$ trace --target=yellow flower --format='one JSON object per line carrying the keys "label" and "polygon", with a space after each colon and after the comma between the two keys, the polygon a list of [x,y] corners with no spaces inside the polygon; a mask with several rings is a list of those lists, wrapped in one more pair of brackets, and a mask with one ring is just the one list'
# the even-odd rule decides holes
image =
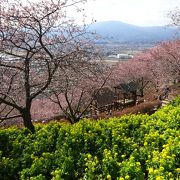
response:
{"label": "yellow flower", "polygon": [[124,178],[122,177],[120,177],[119,180],[124,180]]}
{"label": "yellow flower", "polygon": [[141,165],[140,162],[136,162],[136,165],[139,166]]}
{"label": "yellow flower", "polygon": [[179,174],[180,172],[180,168],[177,168],[176,170]]}
{"label": "yellow flower", "polygon": [[151,175],[154,171],[153,168],[149,168],[149,172]]}
{"label": "yellow flower", "polygon": [[162,172],[164,169],[164,167],[161,166],[160,169]]}
{"label": "yellow flower", "polygon": [[146,142],[144,142],[144,146],[147,146],[149,144]]}
{"label": "yellow flower", "polygon": [[88,158],[90,159],[92,157],[91,154],[88,154]]}
{"label": "yellow flower", "polygon": [[157,175],[156,180],[162,180],[165,179],[161,176],[158,176]]}
{"label": "yellow flower", "polygon": [[121,166],[121,163],[117,162],[117,165],[120,166]]}
{"label": "yellow flower", "polygon": [[114,153],[114,156],[117,157],[118,153]]}
{"label": "yellow flower", "polygon": [[131,145],[135,148],[136,146],[137,148],[137,144],[136,144]]}
{"label": "yellow flower", "polygon": [[111,175],[108,174],[107,177],[108,180],[111,180]]}
{"label": "yellow flower", "polygon": [[126,175],[125,178],[125,179],[129,180],[127,179],[130,179],[130,176],[128,175]]}

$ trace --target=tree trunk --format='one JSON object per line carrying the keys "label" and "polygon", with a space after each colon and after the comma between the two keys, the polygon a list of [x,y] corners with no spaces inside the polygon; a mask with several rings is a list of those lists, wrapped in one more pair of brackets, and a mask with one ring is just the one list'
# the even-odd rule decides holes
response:
{"label": "tree trunk", "polygon": [[24,124],[25,127],[29,129],[32,133],[35,133],[35,128],[33,124],[32,125],[31,116],[30,109],[24,108],[21,112]]}
{"label": "tree trunk", "polygon": [[141,93],[141,97],[144,97],[144,92],[143,87],[140,91]]}
{"label": "tree trunk", "polygon": [[141,90],[141,97],[144,97],[144,78],[142,77],[141,81],[142,79],[142,86],[140,92]]}

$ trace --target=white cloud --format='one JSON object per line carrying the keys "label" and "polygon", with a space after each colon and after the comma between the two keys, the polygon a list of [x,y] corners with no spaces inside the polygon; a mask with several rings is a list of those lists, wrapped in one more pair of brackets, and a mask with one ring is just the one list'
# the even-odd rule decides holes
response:
{"label": "white cloud", "polygon": [[167,16],[168,12],[174,9],[175,7],[180,6],[180,0],[89,0],[85,7],[87,16],[92,19],[92,17],[98,21],[115,20],[117,20],[133,24],[145,26],[156,25],[160,25],[167,24],[168,20]]}

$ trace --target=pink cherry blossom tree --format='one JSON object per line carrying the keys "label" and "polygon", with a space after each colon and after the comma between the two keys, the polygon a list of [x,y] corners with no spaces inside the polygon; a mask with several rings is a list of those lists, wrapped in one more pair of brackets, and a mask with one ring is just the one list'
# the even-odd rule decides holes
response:
{"label": "pink cherry blossom tree", "polygon": [[157,90],[160,88],[169,84],[171,84],[176,81],[179,81],[180,73],[180,53],[179,55],[180,49],[180,41],[178,40],[173,40],[175,41],[170,41],[161,43],[154,47],[150,49],[145,53],[141,59],[145,62],[146,66],[146,71],[151,79],[151,81],[155,86]]}
{"label": "pink cherry blossom tree", "polygon": [[180,40],[176,40],[172,41],[166,42],[160,44],[160,45],[156,47],[156,52],[152,53],[152,57],[160,62],[163,69],[165,78],[170,81],[172,81],[179,80],[180,76]]}
{"label": "pink cherry blossom tree", "polygon": [[115,67],[111,75],[111,82],[112,86],[115,86],[121,83],[125,83],[132,82],[136,83],[140,91],[140,95],[143,96],[144,92],[143,93],[144,90],[147,86],[156,90],[157,92],[163,88],[175,82],[179,82],[180,80],[180,40],[176,39],[178,40],[174,40],[160,43],[154,47],[134,56],[132,60],[121,62]]}
{"label": "pink cherry blossom tree", "polygon": [[58,68],[67,64],[66,62],[68,58],[72,54],[75,49],[70,49],[72,47],[68,45],[81,39],[80,36],[83,37],[86,33],[84,29],[80,28],[74,24],[73,20],[68,18],[66,14],[67,7],[77,7],[79,12],[78,4],[86,2],[83,0],[76,1],[66,0],[61,0],[49,1],[43,0],[38,2],[32,1],[34,2],[29,1],[25,2],[20,0],[16,1],[10,1],[1,1],[0,18],[0,76],[0,119],[3,120],[22,116],[25,127],[29,128],[33,133],[35,130],[31,120],[31,110],[32,102],[37,98],[49,87]]}
{"label": "pink cherry blossom tree", "polygon": [[144,54],[141,54],[136,56],[133,59],[125,62],[120,62],[113,71],[111,76],[114,82],[114,86],[118,85],[119,84],[124,84],[132,82],[135,84],[136,84],[137,90],[137,95],[144,97],[144,90],[150,81],[149,82],[149,78],[147,70],[147,66],[146,62],[141,60],[142,57],[144,60]]}
{"label": "pink cherry blossom tree", "polygon": [[108,82],[108,78],[110,73],[110,68],[101,62],[100,57],[98,57],[98,53],[95,46],[92,46],[89,42],[85,44],[81,42],[81,44],[76,44],[77,51],[74,51],[68,58],[68,62],[72,62],[74,64],[66,66],[59,67],[55,74],[55,77],[53,82],[49,89],[48,93],[46,93],[47,97],[53,102],[59,106],[59,110],[64,114],[67,120],[72,124],[78,122],[82,117],[84,115],[91,111],[90,105],[91,106],[95,96],[104,85]]}

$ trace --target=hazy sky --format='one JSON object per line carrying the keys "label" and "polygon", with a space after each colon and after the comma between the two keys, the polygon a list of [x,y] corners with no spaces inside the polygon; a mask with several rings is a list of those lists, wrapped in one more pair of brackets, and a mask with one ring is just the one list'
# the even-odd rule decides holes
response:
{"label": "hazy sky", "polygon": [[98,21],[115,20],[121,21],[137,25],[145,26],[160,25],[168,24],[168,20],[167,16],[168,12],[178,7],[180,8],[180,0],[88,0],[88,2],[85,7],[86,13],[89,18],[93,18]]}

